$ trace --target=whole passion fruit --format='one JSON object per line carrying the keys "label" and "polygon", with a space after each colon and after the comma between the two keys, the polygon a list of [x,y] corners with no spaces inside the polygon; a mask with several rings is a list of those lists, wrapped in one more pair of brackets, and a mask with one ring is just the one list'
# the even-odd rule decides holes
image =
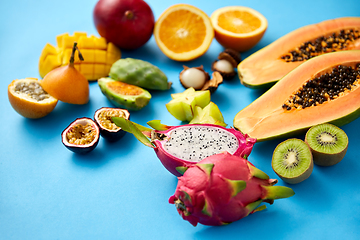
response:
{"label": "whole passion fruit", "polygon": [[119,108],[116,108],[104,107],[97,110],[94,115],[94,119],[95,121],[98,125],[100,129],[100,135],[107,140],[113,142],[117,141],[122,138],[125,134],[126,132],[124,131],[114,123],[111,119],[113,117],[121,117],[129,120],[130,118],[130,114],[127,110]]}
{"label": "whole passion fruit", "polygon": [[145,44],[152,36],[155,22],[155,20],[153,12],[149,5],[143,0],[99,0],[95,6],[93,13],[93,19],[97,30],[101,36],[118,46],[120,49],[131,50],[138,48]]}
{"label": "whole passion fruit", "polygon": [[62,143],[70,150],[76,153],[84,154],[94,150],[97,145],[99,141],[100,135],[100,130],[98,126],[92,119],[85,117],[81,118],[78,118],[74,121],[65,129],[63,131],[61,135],[62,137]]}

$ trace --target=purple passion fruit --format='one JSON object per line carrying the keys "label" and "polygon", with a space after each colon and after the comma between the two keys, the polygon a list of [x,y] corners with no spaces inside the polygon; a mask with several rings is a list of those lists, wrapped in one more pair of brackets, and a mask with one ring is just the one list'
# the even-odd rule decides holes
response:
{"label": "purple passion fruit", "polygon": [[121,117],[129,120],[130,118],[130,114],[127,110],[119,108],[116,108],[104,107],[97,110],[94,115],[94,119],[95,121],[98,125],[100,129],[100,135],[107,140],[112,142],[117,141],[120,139],[124,136],[126,132],[124,131],[113,122],[111,118],[114,117]]}
{"label": "purple passion fruit", "polygon": [[62,138],[62,143],[70,150],[76,153],[84,154],[94,150],[98,143],[100,135],[100,131],[99,127],[92,119],[84,117],[85,118],[78,118],[69,125],[61,134]]}

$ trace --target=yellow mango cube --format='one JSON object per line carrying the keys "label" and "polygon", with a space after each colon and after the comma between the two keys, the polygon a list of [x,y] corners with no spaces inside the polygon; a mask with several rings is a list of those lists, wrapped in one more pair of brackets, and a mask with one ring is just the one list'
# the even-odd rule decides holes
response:
{"label": "yellow mango cube", "polygon": [[106,67],[105,69],[106,65],[104,64],[95,64],[94,67],[94,72],[93,77],[94,75],[94,81],[96,78],[96,80],[102,77],[104,77],[108,76],[108,73],[110,72],[106,72]]}
{"label": "yellow mango cube", "polygon": [[95,47],[95,49],[104,50],[106,51],[107,47],[107,42],[105,38],[101,37],[96,37],[93,35],[91,35],[91,37],[94,41],[95,45],[94,49]]}
{"label": "yellow mango cube", "polygon": [[87,33],[85,32],[74,32],[74,36],[77,41],[82,37],[86,37],[87,35]]}
{"label": "yellow mango cube", "polygon": [[56,37],[57,47],[61,49],[62,47],[63,49],[63,37],[65,36],[69,36],[69,35],[68,33],[64,33],[64,34],[57,35]]}
{"label": "yellow mango cube", "polygon": [[58,51],[57,48],[56,48],[52,45],[48,43],[47,43],[43,49],[40,56],[40,60],[44,60],[45,59],[47,55],[57,55]]}
{"label": "yellow mango cube", "polygon": [[95,57],[95,61],[93,62],[98,63],[100,63],[105,64],[106,62],[107,54],[106,50],[101,50],[95,49],[94,51]]}
{"label": "yellow mango cube", "polygon": [[119,59],[121,58],[121,54],[120,49],[113,44],[114,43],[109,42],[107,48],[107,52],[110,53],[115,57]]}
{"label": "yellow mango cube", "polygon": [[60,37],[56,39],[58,39],[58,46],[60,41],[60,45],[61,47],[59,48],[72,48],[74,44],[75,41],[77,41],[77,38],[74,36],[70,36],[67,34],[62,34],[64,35],[60,35]]}
{"label": "yellow mango cube", "polygon": [[79,36],[78,43],[78,48],[81,49],[95,49],[95,42],[93,38],[89,38],[85,36],[81,36],[80,38]]}
{"label": "yellow mango cube", "polygon": [[61,61],[61,57],[60,59],[59,55],[47,55],[43,60],[39,66],[39,73],[42,78],[49,72],[54,69],[61,66],[62,62]]}
{"label": "yellow mango cube", "polygon": [[94,49],[80,49],[80,51],[84,59],[83,63],[95,63],[95,53]]}
{"label": "yellow mango cube", "polygon": [[94,72],[94,64],[92,63],[81,63],[80,66],[80,72],[85,75],[86,74],[93,74]]}

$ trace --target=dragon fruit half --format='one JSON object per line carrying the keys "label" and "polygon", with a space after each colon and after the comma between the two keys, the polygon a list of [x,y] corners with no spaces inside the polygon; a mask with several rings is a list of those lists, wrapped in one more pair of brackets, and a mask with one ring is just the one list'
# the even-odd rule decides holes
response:
{"label": "dragon fruit half", "polygon": [[226,152],[223,152],[206,158],[196,164],[190,166],[178,180],[178,184],[174,195],[170,197],[169,202],[175,205],[179,214],[186,220],[195,226],[199,223],[206,225],[216,226],[230,223],[238,220],[256,211],[264,209],[265,205],[260,206],[261,202],[273,203],[274,199],[285,198],[294,195],[293,189],[282,186],[272,186],[278,181],[275,179],[269,179],[269,176],[241,157],[232,155]]}
{"label": "dragon fruit half", "polygon": [[147,122],[153,129],[142,126],[123,118],[112,117],[112,119],[116,125],[120,127],[125,131],[132,133],[140,141],[146,145],[154,149],[158,157],[167,170],[176,176],[182,176],[183,170],[209,156],[225,151],[237,156],[246,157],[250,154],[256,139],[251,138],[234,129],[225,128],[218,125],[208,124],[189,124],[177,126],[169,126],[161,124],[158,120]]}

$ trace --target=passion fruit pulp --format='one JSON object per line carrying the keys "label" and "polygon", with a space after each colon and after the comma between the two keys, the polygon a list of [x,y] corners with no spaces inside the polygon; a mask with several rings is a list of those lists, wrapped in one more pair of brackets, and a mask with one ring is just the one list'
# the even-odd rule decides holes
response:
{"label": "passion fruit pulp", "polygon": [[65,129],[63,131],[61,135],[62,137],[62,143],[70,150],[76,153],[84,154],[94,150],[97,145],[99,141],[100,135],[100,130],[98,126],[92,119],[85,117],[81,118],[78,118],[74,121]]}
{"label": "passion fruit pulp", "polygon": [[107,140],[113,142],[117,141],[122,138],[125,134],[126,132],[124,131],[114,123],[111,119],[113,117],[120,117],[124,118],[128,120],[130,119],[130,113],[125,109],[117,108],[105,107],[104,107],[97,110],[94,115],[94,119],[95,121],[98,125],[100,129],[100,135]]}

